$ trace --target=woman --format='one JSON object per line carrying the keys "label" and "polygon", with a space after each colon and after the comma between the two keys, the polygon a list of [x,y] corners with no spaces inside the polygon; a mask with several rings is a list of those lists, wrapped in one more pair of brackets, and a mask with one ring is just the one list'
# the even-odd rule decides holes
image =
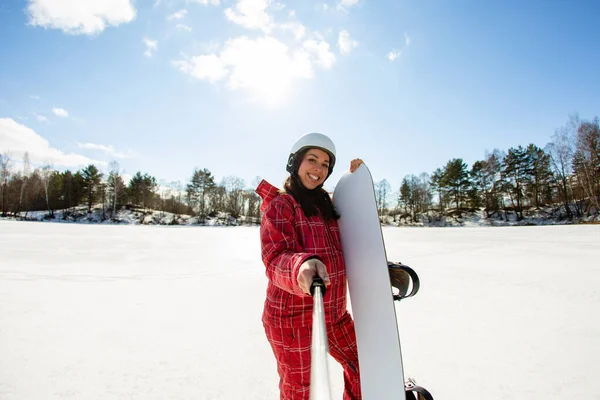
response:
{"label": "woman", "polygon": [[[282,191],[262,180],[256,190],[263,200],[262,208],[263,214],[260,231],[262,256],[268,279],[267,295],[262,318],[267,338],[276,357],[280,382],[280,399],[309,399],[310,383],[310,358],[313,300],[309,293],[314,276],[321,276],[327,288],[324,298],[325,319],[330,353],[344,368],[344,400],[361,399],[357,348],[353,320],[346,307],[346,277],[338,224],[339,217],[328,193],[321,187],[333,170],[336,159],[335,146],[327,136],[317,133],[310,133],[300,137],[292,147],[286,168],[290,174]],[[351,162],[350,172],[354,171],[362,162],[359,158]]]}

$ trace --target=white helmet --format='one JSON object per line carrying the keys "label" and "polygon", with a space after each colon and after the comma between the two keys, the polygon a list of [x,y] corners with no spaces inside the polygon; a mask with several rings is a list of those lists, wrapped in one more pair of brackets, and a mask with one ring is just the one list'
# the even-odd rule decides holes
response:
{"label": "white helmet", "polygon": [[311,148],[318,148],[328,153],[330,157],[328,177],[332,173],[336,158],[336,153],[335,146],[331,139],[325,135],[320,133],[309,133],[302,136],[295,142],[290,151],[286,168],[287,171],[291,173],[293,172],[294,161],[297,154],[306,149]]}

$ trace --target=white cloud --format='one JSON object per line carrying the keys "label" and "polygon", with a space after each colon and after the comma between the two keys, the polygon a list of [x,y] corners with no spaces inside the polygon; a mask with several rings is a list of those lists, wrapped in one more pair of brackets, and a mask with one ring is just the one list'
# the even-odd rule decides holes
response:
{"label": "white cloud", "polygon": [[52,109],[52,112],[56,115],[60,117],[68,117],[69,113],[64,109],[55,107],[55,108]]}
{"label": "white cloud", "polygon": [[178,24],[177,23],[176,28],[182,30],[189,32],[193,31],[191,30],[193,29],[189,26],[184,24]]}
{"label": "white cloud", "polygon": [[231,21],[248,29],[259,29],[268,32],[272,27],[273,19],[266,11],[267,7],[271,4],[271,0],[238,0],[235,9],[227,8],[225,12],[226,17]]}
{"label": "white cloud", "polygon": [[37,95],[31,95],[30,98],[35,100],[39,100],[41,98]]}
{"label": "white cloud", "polygon": [[157,41],[146,38],[143,38],[143,43],[144,43],[146,47],[146,51],[144,53],[145,56],[150,57],[154,54],[152,53],[157,51]]}
{"label": "white cloud", "polygon": [[340,5],[342,7],[351,7],[355,5],[360,1],[358,0],[341,0]]}
{"label": "white cloud", "polygon": [[387,55],[388,60],[393,62],[394,61],[400,56],[402,52],[399,50],[391,50]]}
{"label": "white cloud", "polygon": [[276,27],[285,31],[291,31],[297,41],[301,39],[305,36],[306,32],[306,30],[305,26],[298,22],[294,21],[275,25]]}
{"label": "white cloud", "polygon": [[316,6],[317,11],[321,11],[325,12],[329,11],[329,5],[327,3],[323,3],[321,4]]}
{"label": "white cloud", "polygon": [[308,78],[312,76],[312,71],[305,62],[306,57],[303,53],[289,54],[287,45],[271,37],[265,37],[254,40],[243,37],[227,41],[224,51],[220,55],[225,64],[231,66],[231,73],[227,84],[231,89],[248,88],[263,90],[272,93],[288,86],[292,78]]}
{"label": "white cloud", "polygon": [[350,36],[349,32],[345,30],[341,30],[339,34],[338,39],[338,45],[341,54],[347,54],[354,48],[358,46],[358,41],[351,39]]}
{"label": "white cloud", "polygon": [[317,39],[319,40],[311,39],[303,42],[303,48],[305,49],[315,57],[315,62],[320,65],[326,69],[331,68],[336,59],[335,55],[329,49],[329,44],[325,40]]}
{"label": "white cloud", "polygon": [[34,117],[39,121],[49,123],[48,118],[43,115],[37,114],[38,113],[33,113]]}
{"label": "white cloud", "polygon": [[187,10],[183,9],[174,13],[167,17],[168,20],[175,20],[173,19],[179,20],[184,18],[187,13]]}
{"label": "white cloud", "polygon": [[[224,13],[228,20],[249,30],[261,30],[265,35],[257,38],[250,38],[243,36],[232,38],[217,48],[207,49],[200,55],[171,61],[176,68],[200,80],[204,80],[213,84],[221,84],[230,90],[245,90],[264,100],[273,101],[284,98],[294,81],[313,78],[316,67],[331,69],[337,57],[330,49],[330,45],[319,33],[314,33],[306,40],[307,30],[305,26],[295,19],[296,15],[294,10],[284,12],[288,20],[277,24],[267,10],[285,11],[286,6],[274,0],[236,0],[232,6],[225,9]],[[341,40],[342,51],[347,52],[358,44],[346,33]],[[296,40],[283,42],[273,34],[290,32]]]}
{"label": "white cloud", "polygon": [[123,23],[131,22],[136,17],[136,11],[131,0],[79,0],[75,1],[57,0],[28,0],[27,11],[30,25],[48,28],[59,29],[68,34],[82,34],[93,35],[101,33],[108,26],[117,26]]}
{"label": "white cloud", "polygon": [[338,11],[343,11],[348,12],[349,9],[354,6],[360,1],[358,0],[341,0],[337,5],[337,7],[336,7]]}
{"label": "white cloud", "polygon": [[206,80],[212,83],[219,81],[227,76],[229,72],[219,56],[212,54],[204,55],[193,57],[188,60],[183,60],[175,61],[172,63],[182,71],[200,80]]}
{"label": "white cloud", "polygon": [[198,3],[203,5],[207,5],[210,4],[215,5],[215,6],[220,4],[221,0],[188,0],[188,2]]}
{"label": "white cloud", "polygon": [[301,47],[290,49],[287,45],[273,37],[267,36],[255,39],[243,36],[228,40],[218,54],[214,53],[172,62],[180,70],[201,80],[205,80],[212,83],[223,81],[226,87],[231,90],[237,90],[244,89],[260,96],[268,102],[282,99],[292,84],[293,80],[313,78],[314,73],[314,66],[318,65],[326,69],[330,68],[335,60],[335,55],[329,51],[329,44],[323,40],[305,40]]}
{"label": "white cloud", "polygon": [[90,143],[78,143],[78,147],[85,149],[102,151],[116,158],[128,158],[132,156],[117,152],[113,146],[111,145],[106,146],[106,145]]}
{"label": "white cloud", "polygon": [[[393,62],[394,61],[401,56],[403,50],[399,50],[393,49],[387,55],[388,60],[392,61]],[[405,39],[404,46],[405,49],[410,46],[411,41],[409,36],[405,33],[404,35]]]}
{"label": "white cloud", "polygon": [[62,151],[50,146],[49,142],[34,131],[26,126],[19,123],[10,118],[0,118],[0,152],[10,151],[16,157],[22,157],[25,152],[28,152],[32,163],[42,164],[49,163],[53,165],[69,167],[74,167],[91,164],[98,164],[102,165],[106,164],[105,162],[94,160],[81,155],[71,153],[67,154]]}

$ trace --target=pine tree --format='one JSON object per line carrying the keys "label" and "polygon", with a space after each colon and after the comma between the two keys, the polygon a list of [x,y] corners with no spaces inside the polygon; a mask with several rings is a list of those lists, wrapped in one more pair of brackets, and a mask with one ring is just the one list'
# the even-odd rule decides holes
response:
{"label": "pine tree", "polygon": [[152,207],[152,203],[156,194],[157,186],[156,179],[148,174],[143,175],[139,170],[131,179],[126,190],[131,202],[136,205],[140,205],[145,208]]}
{"label": "pine tree", "polygon": [[531,175],[529,158],[527,152],[521,145],[516,148],[510,148],[507,155],[504,160],[503,167],[503,178],[505,191],[510,197],[518,216],[519,220],[523,219],[523,200],[525,187],[529,184]]}
{"label": "pine tree", "polygon": [[491,187],[491,183],[488,179],[488,175],[485,173],[486,161],[476,161],[472,166],[470,173],[471,183],[471,188],[469,191],[469,198],[472,207],[477,208],[482,206],[485,208],[487,216],[489,217],[489,206],[487,193]]}
{"label": "pine tree", "polygon": [[461,216],[461,206],[466,198],[467,192],[470,184],[467,164],[461,159],[452,159],[447,164],[444,171],[442,182],[442,187],[447,188],[455,204],[459,216]]}
{"label": "pine tree", "polygon": [[71,171],[67,170],[62,173],[61,179],[62,183],[61,190],[61,196],[64,208],[69,209],[78,205],[82,202],[85,190],[83,182],[83,177],[79,171],[74,174]]}
{"label": "pine tree", "polygon": [[543,193],[549,186],[552,176],[552,172],[550,168],[550,157],[546,152],[533,144],[529,144],[527,148],[528,160],[530,163],[529,170],[531,175],[528,188],[528,192],[530,193],[537,210],[543,202]]}
{"label": "pine tree", "polygon": [[412,194],[408,176],[405,176],[402,181],[399,193],[399,201],[398,199],[399,206],[403,206],[404,210],[404,214],[410,213],[412,215],[411,205],[412,203]]}
{"label": "pine tree", "polygon": [[100,194],[100,184],[103,175],[92,163],[85,168],[81,171],[82,181],[82,185],[84,190],[85,196],[84,195],[88,208],[88,213],[90,213],[93,205],[97,200]]}
{"label": "pine tree", "polygon": [[438,193],[438,197],[439,211],[443,213],[444,207],[444,197],[443,178],[444,172],[441,168],[437,168],[432,175],[430,179],[431,190]]}
{"label": "pine tree", "polygon": [[202,218],[206,218],[206,199],[209,191],[215,187],[214,177],[208,169],[205,168],[201,170],[195,169],[189,184],[187,186],[187,193],[191,206],[197,205],[199,209],[198,215]]}

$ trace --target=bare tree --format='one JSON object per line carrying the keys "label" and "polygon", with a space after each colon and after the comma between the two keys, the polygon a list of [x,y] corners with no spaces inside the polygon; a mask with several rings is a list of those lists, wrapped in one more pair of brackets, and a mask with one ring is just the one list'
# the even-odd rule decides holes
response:
{"label": "bare tree", "polygon": [[427,211],[431,207],[433,198],[432,191],[429,181],[431,180],[430,175],[424,172],[419,175],[418,190],[418,211],[421,212]]}
{"label": "bare tree", "polygon": [[260,197],[255,193],[253,189],[249,189],[244,192],[245,201],[247,202],[247,208],[246,215],[251,218],[253,222],[258,222],[260,215]]}
{"label": "bare tree", "polygon": [[179,216],[182,213],[181,206],[182,205],[184,192],[182,183],[179,181],[173,181],[168,184],[170,189],[172,204],[170,208],[172,212]]}
{"label": "bare tree", "polygon": [[232,176],[224,177],[220,185],[225,188],[226,194],[226,209],[225,211],[235,218],[238,218],[242,213],[244,194],[245,183],[243,179],[236,177]]}
{"label": "bare tree", "polygon": [[0,209],[2,212],[2,216],[6,217],[7,213],[9,199],[8,198],[8,184],[10,177],[11,173],[12,159],[10,152],[5,152],[4,155],[0,154]]}
{"label": "bare tree", "polygon": [[112,205],[112,217],[116,216],[116,211],[118,200],[119,193],[122,193],[123,189],[123,182],[120,176],[120,167],[118,161],[113,160],[109,164],[108,188],[108,193],[111,199]]}
{"label": "bare tree", "polygon": [[489,202],[490,211],[493,212],[499,211],[502,203],[504,203],[501,189],[502,183],[502,165],[506,156],[506,152],[495,148],[491,153],[487,152],[485,154],[485,165],[484,172],[488,177],[488,178],[491,183],[491,188],[488,194],[489,196],[488,200]]}
{"label": "bare tree", "polygon": [[26,189],[29,182],[29,177],[31,173],[31,165],[28,151],[23,154],[23,164],[21,184],[19,192],[19,200],[17,210],[17,214],[21,211],[25,201],[25,206],[27,207]]}
{"label": "bare tree", "polygon": [[47,163],[41,168],[40,175],[43,186],[44,192],[44,196],[46,203],[47,209],[50,215],[54,214],[52,213],[50,206],[50,188],[51,180],[52,176],[55,172],[51,164]]}
{"label": "bare tree", "polygon": [[576,148],[573,159],[573,165],[577,180],[582,189],[587,199],[586,213],[589,217],[591,209],[595,209],[596,214],[600,209],[600,130],[598,118],[593,121],[595,122],[582,121],[577,130],[577,137]]}
{"label": "bare tree", "polygon": [[374,184],[375,193],[377,206],[378,209],[379,217],[382,218],[387,208],[388,204],[388,197],[392,191],[391,186],[386,179],[382,179],[382,180]]}
{"label": "bare tree", "polygon": [[572,172],[572,162],[574,151],[574,137],[579,121],[578,115],[574,114],[569,116],[569,120],[565,126],[556,129],[551,142],[546,145],[545,150],[550,156],[550,161],[557,183],[558,190],[566,211],[567,217],[571,218],[572,214],[569,203],[569,199],[571,190],[569,182],[569,178]]}

